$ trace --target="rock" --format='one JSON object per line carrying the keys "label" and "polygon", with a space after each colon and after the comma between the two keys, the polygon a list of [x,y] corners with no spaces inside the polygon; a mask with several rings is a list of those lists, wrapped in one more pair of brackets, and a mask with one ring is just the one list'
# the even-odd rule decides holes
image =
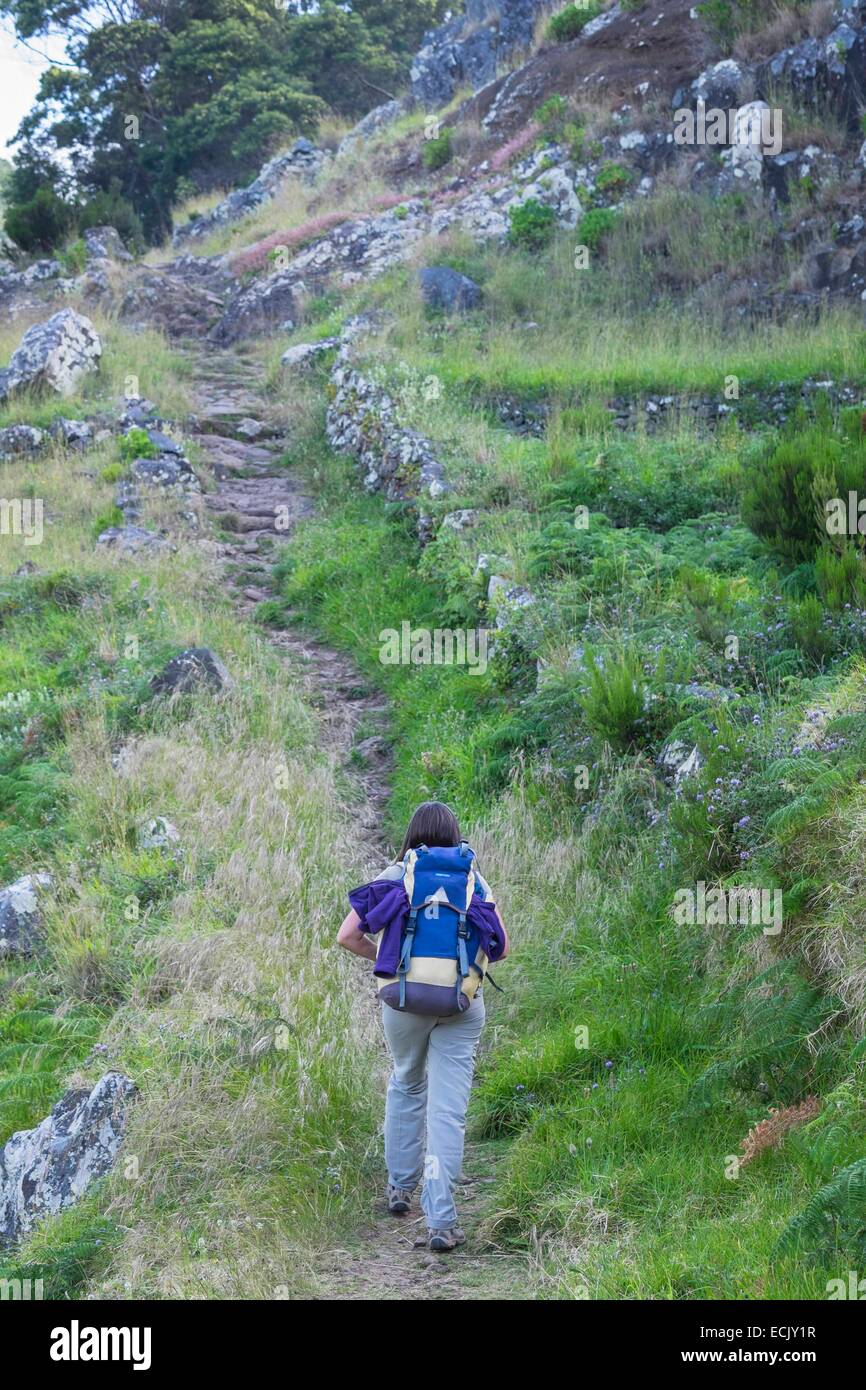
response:
{"label": "rock", "polygon": [[149,487],[157,487],[186,492],[200,492],[200,484],[187,459],[173,454],[161,454],[154,458],[136,458],[131,465],[130,472],[132,480]]}
{"label": "rock", "polygon": [[37,453],[46,446],[48,437],[44,431],[36,427],[20,424],[16,424],[0,429],[0,462],[25,455]]}
{"label": "rock", "polygon": [[50,428],[52,436],[60,440],[65,447],[77,449],[87,448],[94,440],[94,431],[92,425],[84,420],[56,417],[52,422]]}
{"label": "rock", "polygon": [[297,140],[289,151],[274,158],[264,165],[256,179],[248,187],[233,192],[210,211],[176,228],[173,234],[173,244],[179,246],[191,240],[200,239],[217,228],[241,219],[272,199],[286,181],[293,178],[301,178],[307,182],[313,181],[321,169],[327,156],[325,152],[313,146],[309,140],[302,138]]}
{"label": "rock", "polygon": [[434,499],[449,490],[444,468],[437,458],[432,443],[419,433],[402,427],[396,418],[394,402],[386,392],[353,368],[344,347],[331,375],[334,394],[327,413],[326,430],[329,441],[336,451],[352,455],[359,463],[365,488],[370,492],[380,491],[390,500],[412,500],[425,493]]}
{"label": "rock", "polygon": [[321,357],[339,345],[340,339],[331,337],[311,343],[296,344],[288,348],[281,356],[281,362],[283,366],[302,370],[313,364]]}
{"label": "rock", "polygon": [[478,509],[465,508],[446,514],[442,519],[441,526],[450,528],[459,533],[472,526],[477,522],[479,515]]}
{"label": "rock", "polygon": [[396,99],[385,103],[368,112],[343,139],[338,147],[336,157],[340,158],[354,149],[357,144],[393,124],[407,109],[407,103]]}
{"label": "rock", "polygon": [[134,525],[125,525],[121,527],[111,527],[101,533],[97,539],[97,543],[116,550],[123,555],[134,555],[144,551],[153,551],[168,550],[172,548],[166,539],[153,532]]}
{"label": "rock", "polygon": [[225,294],[234,283],[226,271],[202,257],[199,265],[189,264],[196,259],[187,256],[162,267],[145,267],[132,272],[119,307],[120,319],[134,326],[155,328],[176,339],[205,337],[223,313]]}
{"label": "rock", "polygon": [[111,226],[102,226],[88,229],[83,233],[88,261],[130,262],[133,258],[126,249],[120,236],[116,229]]}
{"label": "rock", "polygon": [[184,458],[184,452],[182,444],[175,438],[152,426],[145,426],[145,432],[150,443],[159,450],[160,454]]}
{"label": "rock", "polygon": [[476,92],[496,76],[498,66],[519,48],[528,48],[532,41],[537,20],[549,7],[548,0],[467,0],[464,13],[427,33],[411,67],[411,92],[416,100],[430,107],[439,107],[448,103],[461,85],[468,85]]}
{"label": "rock", "polygon": [[204,685],[219,690],[231,690],[234,683],[225,667],[216,655],[208,648],[192,648],[184,651],[171,659],[159,674],[151,678],[150,687],[154,694],[169,696],[180,693],[193,693]]}
{"label": "rock", "polygon": [[521,192],[510,199],[506,206],[508,208],[519,206],[530,200],[535,200],[553,208],[560,225],[570,228],[575,227],[582,214],[582,206],[576,191],[573,179],[565,167],[554,167],[542,173],[536,181],[524,187]]}
{"label": "rock", "polygon": [[238,421],[234,427],[234,435],[245,441],[252,442],[259,438],[264,434],[268,432],[267,427],[259,421],[249,417],[245,417]]}
{"label": "rock", "polygon": [[423,267],[419,272],[419,278],[423,300],[428,307],[449,312],[473,309],[481,303],[482,295],[480,287],[468,277],[447,266]]}
{"label": "rock", "polygon": [[0,959],[6,956],[30,956],[38,943],[40,920],[37,890],[50,887],[52,880],[45,872],[25,875],[0,891]]}
{"label": "rock", "polygon": [[136,1092],[134,1082],[119,1072],[107,1072],[92,1089],[87,1087],[68,1090],[52,1109],[50,1115],[33,1129],[14,1133],[0,1152],[0,1241],[15,1241],[28,1232],[41,1220],[73,1205],[96,1180],[106,1175],[113,1167],[123,1138],[128,1104]]}
{"label": "rock", "polygon": [[690,746],[681,740],[671,740],[663,746],[656,762],[662,768],[668,781],[672,780],[674,785],[678,785],[683,780],[700,770],[703,762],[697,745]]}
{"label": "rock", "polygon": [[137,841],[139,848],[149,850],[157,849],[162,850],[171,850],[180,844],[181,836],[176,827],[165,817],[160,816],[149,819],[138,828]]}
{"label": "rock", "polygon": [[856,126],[862,93],[862,75],[866,61],[866,35],[843,21],[825,38],[810,37],[775,54],[760,69],[758,75],[759,89],[768,92],[788,89],[807,105],[818,106],[827,102],[852,128]]}
{"label": "rock", "polygon": [[741,106],[748,100],[753,84],[753,78],[750,72],[732,59],[725,59],[705,70],[691,84],[690,93],[693,102],[703,101],[708,109],[713,108],[727,111]]}
{"label": "rock", "polygon": [[56,313],[44,322],[35,324],[27,330],[7,369],[0,371],[0,400],[4,400],[14,391],[26,388],[48,388],[62,395],[72,395],[83,377],[97,369],[102,353],[102,344],[90,320],[68,308]]}

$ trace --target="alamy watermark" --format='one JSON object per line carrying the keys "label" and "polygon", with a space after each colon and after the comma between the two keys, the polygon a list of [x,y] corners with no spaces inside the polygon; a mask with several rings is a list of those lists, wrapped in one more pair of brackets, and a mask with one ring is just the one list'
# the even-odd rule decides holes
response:
{"label": "alamy watermark", "polygon": [[487,629],[433,629],[413,627],[409,620],[403,620],[399,630],[392,628],[380,630],[378,638],[380,644],[379,661],[386,665],[428,665],[465,666],[470,674],[482,675],[487,670],[489,633]]}
{"label": "alamy watermark", "polygon": [[677,890],[674,896],[673,918],[678,925],[742,925],[761,926],[765,936],[776,936],[782,932],[783,896],[781,889],[765,889],[740,885],[729,889],[707,887],[705,882],[699,881],[694,889],[688,888]]}
{"label": "alamy watermark", "polygon": [[675,111],[673,121],[673,138],[676,145],[706,145],[713,146],[748,145],[759,147],[766,153],[773,155],[781,154],[783,137],[782,125],[784,112],[779,108],[772,108],[753,103],[743,107],[730,109],[712,108],[708,110],[705,101],[698,100],[696,110],[681,108]]}
{"label": "alamy watermark", "polygon": [[0,498],[0,537],[14,536],[23,538],[25,546],[37,545],[42,543],[44,536],[43,520],[44,516],[43,499],[39,498]]}

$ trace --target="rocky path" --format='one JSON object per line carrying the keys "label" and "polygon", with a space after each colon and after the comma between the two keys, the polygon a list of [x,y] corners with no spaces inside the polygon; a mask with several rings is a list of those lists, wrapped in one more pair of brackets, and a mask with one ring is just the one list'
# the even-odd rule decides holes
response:
{"label": "rocky path", "polygon": [[[262,365],[235,349],[226,353],[193,354],[194,408],[199,430],[194,436],[215,487],[205,494],[205,504],[220,537],[226,586],[239,613],[252,622],[257,605],[273,596],[272,573],[281,545],[297,521],[313,514],[313,504],[296,475],[282,464],[283,448],[279,416],[264,390]],[[371,1192],[369,1220],[350,1239],[323,1251],[319,1273],[321,1299],[501,1300],[528,1297],[528,1264],[478,1233],[492,1202],[501,1150],[490,1144],[468,1145],[458,1204],[469,1239],[466,1246],[449,1256],[432,1255],[422,1243],[424,1226],[417,1204],[405,1219],[389,1217],[381,1192]],[[380,827],[388,788],[389,765],[387,711],[380,692],[370,689],[349,657],[297,632],[267,628],[267,640],[303,672],[306,698],[320,715],[323,735],[351,780],[355,818],[368,849],[370,865],[381,863],[386,851]]]}

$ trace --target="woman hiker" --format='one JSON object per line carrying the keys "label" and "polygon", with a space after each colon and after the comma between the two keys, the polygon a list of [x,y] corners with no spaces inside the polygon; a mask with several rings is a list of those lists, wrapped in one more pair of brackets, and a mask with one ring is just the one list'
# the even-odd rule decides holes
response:
{"label": "woman hiker", "polygon": [[[489,887],[475,865],[474,853],[461,835],[455,815],[444,803],[421,803],[412,816],[398,859],[369,883],[348,893],[351,907],[336,938],[342,947],[375,963],[384,1031],[393,1066],[387,1093],[385,1121],[385,1156],[388,1172],[388,1208],[393,1215],[405,1215],[418,1182],[424,1178],[421,1202],[427,1224],[429,1249],[450,1252],[466,1238],[458,1225],[453,1193],[461,1171],[466,1116],[477,1045],[486,1017],[481,988],[488,963],[504,959],[509,949],[507,933]],[[378,934],[378,948],[368,937]]]}

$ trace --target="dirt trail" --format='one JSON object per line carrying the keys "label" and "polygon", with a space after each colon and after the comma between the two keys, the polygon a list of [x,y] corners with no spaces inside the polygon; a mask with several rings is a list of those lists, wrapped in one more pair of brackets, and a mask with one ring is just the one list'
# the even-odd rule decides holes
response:
{"label": "dirt trail", "polygon": [[[264,391],[261,365],[238,349],[226,352],[193,353],[194,409],[199,425],[195,440],[217,487],[205,495],[205,504],[220,532],[233,538],[222,543],[225,584],[240,614],[250,620],[257,605],[273,596],[272,569],[294,523],[313,514],[313,503],[296,476],[280,464],[283,450],[279,420]],[[467,1144],[463,1179],[456,1197],[468,1244],[452,1254],[441,1257],[413,1244],[425,1230],[416,1198],[409,1216],[399,1219],[388,1215],[381,1191],[371,1192],[369,1220],[348,1240],[323,1252],[319,1274],[321,1299],[449,1299],[493,1300],[526,1298],[529,1291],[529,1262],[478,1236],[477,1229],[492,1205],[501,1145]],[[267,640],[302,670],[306,698],[320,715],[323,737],[334,750],[359,794],[352,808],[372,865],[382,861],[385,849],[380,830],[390,768],[386,706],[380,692],[371,689],[348,656],[296,632],[266,628]],[[281,516],[281,529],[275,530],[275,516]]]}

